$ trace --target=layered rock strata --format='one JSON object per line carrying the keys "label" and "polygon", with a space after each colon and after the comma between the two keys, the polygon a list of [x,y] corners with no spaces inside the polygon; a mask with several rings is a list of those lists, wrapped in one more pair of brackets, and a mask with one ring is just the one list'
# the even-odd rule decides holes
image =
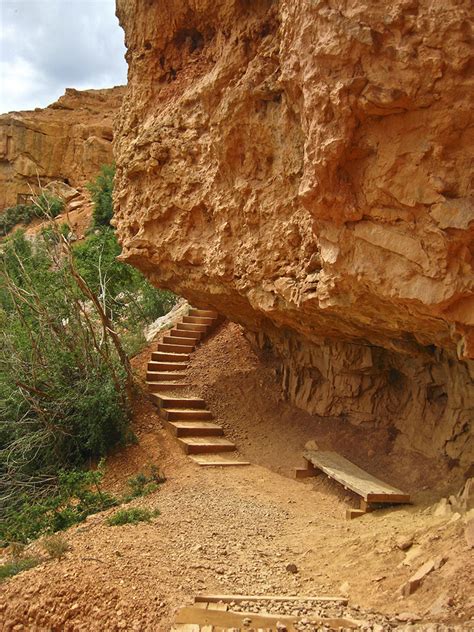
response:
{"label": "layered rock strata", "polygon": [[474,376],[474,209],[472,185],[473,127],[472,4],[466,1],[395,0],[389,5],[371,0],[253,0],[184,0],[141,3],[136,0],[117,0],[118,14],[126,34],[129,84],[116,128],[116,222],[124,259],[143,270],[156,285],[173,289],[196,305],[208,306],[245,325],[262,347],[270,347],[280,359],[283,390],[300,406],[319,415],[345,415],[351,423],[391,425],[398,442],[431,455],[446,455],[455,462],[468,463],[473,458]]}
{"label": "layered rock strata", "polygon": [[39,185],[44,186],[53,181],[59,181],[76,188],[81,187],[98,173],[100,167],[113,161],[112,143],[113,137],[112,124],[115,114],[120,106],[124,92],[123,86],[110,89],[81,91],[70,89],[56,102],[46,108],[0,115],[0,210],[24,201],[32,191],[36,192]]}

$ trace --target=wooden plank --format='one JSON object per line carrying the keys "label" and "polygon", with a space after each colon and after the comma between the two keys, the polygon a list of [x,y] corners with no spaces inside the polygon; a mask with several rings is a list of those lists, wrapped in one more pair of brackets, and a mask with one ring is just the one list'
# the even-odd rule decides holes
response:
{"label": "wooden plank", "polygon": [[213,602],[209,603],[208,601],[208,609],[210,609],[220,611],[227,611],[228,607],[226,603],[222,602]]}
{"label": "wooden plank", "polygon": [[367,502],[394,503],[410,503],[410,495],[392,486],[387,484],[366,472],[342,456],[335,452],[313,451],[305,451],[304,457],[330,477],[360,496]]}
{"label": "wooden plank", "polygon": [[198,595],[194,597],[195,603],[204,602],[212,603],[217,602],[229,603],[229,602],[252,601],[280,601],[296,602],[300,601],[305,602],[336,602],[345,605],[348,603],[348,599],[343,597],[323,596],[296,596],[274,595],[230,595],[210,594],[208,595]]}
{"label": "wooden plank", "polygon": [[[299,621],[299,617],[295,617],[290,615],[282,615],[263,613],[250,613],[229,611],[225,612],[211,609],[204,610],[193,607],[185,607],[178,612],[176,624],[197,624],[200,626],[209,625],[226,630],[234,628],[240,629],[244,627],[243,622],[245,618],[251,618],[251,625],[253,629],[258,628],[275,630],[278,620],[287,627],[288,632],[295,632],[295,624]],[[363,622],[350,619],[338,618],[325,618],[310,616],[311,620],[317,625],[331,629],[356,629],[360,628]]]}

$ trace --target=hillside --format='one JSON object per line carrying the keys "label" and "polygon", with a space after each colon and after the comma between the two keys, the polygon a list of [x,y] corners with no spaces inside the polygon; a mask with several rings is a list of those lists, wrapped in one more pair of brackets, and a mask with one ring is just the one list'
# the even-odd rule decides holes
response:
{"label": "hillside", "polygon": [[[104,521],[109,512],[95,516],[65,533],[72,548],[63,560],[50,561],[11,580],[3,590],[0,606],[8,632],[16,625],[69,630],[170,630],[178,608],[191,601],[194,595],[202,592],[255,594],[324,595],[347,594],[350,598],[346,612],[356,619],[402,628],[410,621],[452,624],[468,621],[474,614],[470,585],[472,558],[463,538],[464,520],[434,513],[438,496],[457,488],[437,463],[396,453],[383,431],[361,440],[363,432],[345,424],[328,425],[328,420],[309,418],[283,400],[273,379],[273,365],[252,350],[240,327],[228,323],[195,352],[186,379],[190,392],[205,394],[222,423],[239,441],[242,454],[253,463],[247,468],[212,469],[196,467],[183,455],[162,425],[154,407],[145,398],[135,403],[134,426],[140,442],[108,459],[107,488],[117,492],[124,487],[126,479],[154,463],[164,470],[167,480],[159,491],[133,504],[160,509],[161,515],[150,523],[109,528]],[[362,465],[375,461],[366,451],[376,448],[376,471],[395,481],[403,480],[414,496],[415,506],[381,511],[347,523],[343,516],[349,500],[337,485],[326,480],[294,481],[292,472],[308,439],[349,454]],[[401,599],[399,588],[425,561],[443,555],[447,561],[439,571],[434,572],[410,598]],[[134,364],[142,373],[150,352],[146,349]],[[444,473],[442,489],[434,481]],[[296,564],[297,573],[286,570],[288,564]]]}

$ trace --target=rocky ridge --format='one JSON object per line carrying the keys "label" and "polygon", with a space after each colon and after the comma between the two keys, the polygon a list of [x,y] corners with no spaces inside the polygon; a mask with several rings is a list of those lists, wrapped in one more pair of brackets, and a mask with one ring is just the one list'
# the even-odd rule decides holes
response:
{"label": "rocky ridge", "polygon": [[38,108],[33,111],[16,112],[0,115],[0,210],[21,202],[23,197],[37,190],[39,181],[43,187],[55,180],[78,189],[98,173],[100,167],[113,161],[112,146],[113,135],[112,121],[121,103],[125,87],[116,87],[109,89],[81,91],[69,88],[58,101],[43,109]]}
{"label": "rocky ridge", "polygon": [[474,209],[468,164],[472,157],[472,77],[469,33],[473,6],[465,0],[436,4],[423,0],[396,0],[388,7],[372,0],[311,1],[179,0],[171,4],[118,0],[118,15],[126,34],[129,84],[116,128],[116,220],[125,260],[139,267],[155,284],[173,289],[196,305],[208,306],[245,325],[256,344],[279,355],[282,388],[289,398],[312,414],[342,417],[356,424],[390,426],[400,446],[468,465],[473,457],[472,421],[474,414],[474,336],[473,255]]}

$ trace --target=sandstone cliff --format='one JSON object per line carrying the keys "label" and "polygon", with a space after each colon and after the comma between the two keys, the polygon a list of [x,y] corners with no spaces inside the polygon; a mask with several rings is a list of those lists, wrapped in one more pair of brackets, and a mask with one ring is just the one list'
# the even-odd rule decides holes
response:
{"label": "sandstone cliff", "polygon": [[344,416],[354,424],[390,424],[396,444],[469,464],[473,456],[472,422],[474,411],[474,329],[473,260],[474,208],[470,165],[473,155],[472,5],[468,0],[395,0],[389,4],[371,0],[182,0],[141,3],[136,0],[118,0],[118,14],[125,31],[130,82],[117,125],[116,221],[126,260],[142,269],[155,284],[173,289],[197,305],[210,306],[246,326],[260,346],[272,349],[280,357],[282,388],[298,405],[317,415]]}
{"label": "sandstone cliff", "polygon": [[101,165],[112,162],[112,121],[121,103],[124,92],[123,86],[110,89],[79,91],[70,89],[56,102],[44,109],[24,112],[16,112],[0,115],[0,209],[17,204],[22,196],[30,193],[30,187],[35,191],[38,186],[38,177],[43,186],[52,181],[61,181],[74,187],[80,187],[97,174]]}

